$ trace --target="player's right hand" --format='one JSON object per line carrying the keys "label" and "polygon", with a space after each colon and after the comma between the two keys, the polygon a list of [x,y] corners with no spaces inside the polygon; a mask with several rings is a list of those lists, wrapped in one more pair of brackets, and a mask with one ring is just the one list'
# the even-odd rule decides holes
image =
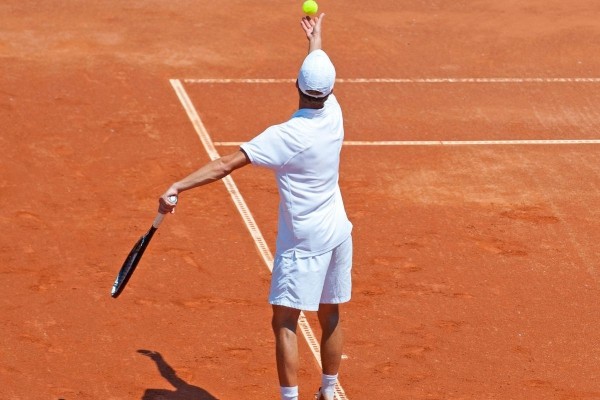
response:
{"label": "player's right hand", "polygon": [[174,213],[178,198],[178,194],[176,190],[169,188],[159,199],[159,207],[158,212],[164,214],[170,213]]}

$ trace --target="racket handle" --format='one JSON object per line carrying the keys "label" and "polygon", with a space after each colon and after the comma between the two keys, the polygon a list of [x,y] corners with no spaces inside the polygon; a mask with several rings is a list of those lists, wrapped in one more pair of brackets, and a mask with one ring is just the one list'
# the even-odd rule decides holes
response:
{"label": "racket handle", "polygon": [[[167,214],[158,213],[153,222],[152,226],[156,229],[159,227],[166,215]],[[167,199],[173,204],[177,204],[178,199],[176,195],[172,195]]]}
{"label": "racket handle", "polygon": [[152,226],[156,229],[159,227],[163,220],[166,214],[158,213],[155,218],[152,224]]}

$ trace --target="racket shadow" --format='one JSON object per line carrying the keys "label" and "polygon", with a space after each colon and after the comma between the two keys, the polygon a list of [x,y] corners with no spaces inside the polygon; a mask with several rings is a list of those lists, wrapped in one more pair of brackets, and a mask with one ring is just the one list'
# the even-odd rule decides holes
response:
{"label": "racket shadow", "polygon": [[217,400],[219,399],[202,388],[189,384],[179,377],[174,369],[167,363],[159,352],[140,349],[137,352],[152,359],[156,364],[160,373],[176,390],[158,389],[147,389],[140,400],[187,400],[191,399],[198,400]]}

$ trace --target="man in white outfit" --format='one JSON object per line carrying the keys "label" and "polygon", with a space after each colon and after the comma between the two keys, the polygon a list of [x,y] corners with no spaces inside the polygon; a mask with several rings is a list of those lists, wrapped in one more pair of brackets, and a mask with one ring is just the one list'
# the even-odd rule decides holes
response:
{"label": "man in white outfit", "polygon": [[346,215],[338,183],[340,154],[344,135],[342,111],[332,91],[335,83],[335,69],[328,56],[321,48],[321,28],[324,14],[316,18],[304,17],[300,23],[309,41],[309,51],[300,69],[296,85],[299,93],[299,109],[287,122],[269,127],[234,153],[212,161],[169,188],[159,199],[159,212],[173,212],[175,205],[168,200],[170,196],[177,196],[183,191],[219,180],[237,169],[249,164],[268,168],[274,171],[280,196],[276,250],[269,299],[273,309],[272,325],[276,341],[276,359],[282,400],[298,400],[298,372],[297,324],[301,310],[317,311],[321,329],[322,386],[316,396],[320,400],[333,400],[341,358],[343,341],[340,323],[339,304],[350,300],[351,291],[352,243],[352,225]]}

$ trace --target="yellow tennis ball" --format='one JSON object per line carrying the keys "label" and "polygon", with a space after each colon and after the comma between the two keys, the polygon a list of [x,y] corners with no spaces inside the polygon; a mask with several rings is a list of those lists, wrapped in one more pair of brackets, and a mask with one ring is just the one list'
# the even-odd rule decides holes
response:
{"label": "yellow tennis ball", "polygon": [[318,9],[318,4],[313,0],[306,0],[303,4],[302,8],[304,13],[308,15],[314,15],[317,13]]}

